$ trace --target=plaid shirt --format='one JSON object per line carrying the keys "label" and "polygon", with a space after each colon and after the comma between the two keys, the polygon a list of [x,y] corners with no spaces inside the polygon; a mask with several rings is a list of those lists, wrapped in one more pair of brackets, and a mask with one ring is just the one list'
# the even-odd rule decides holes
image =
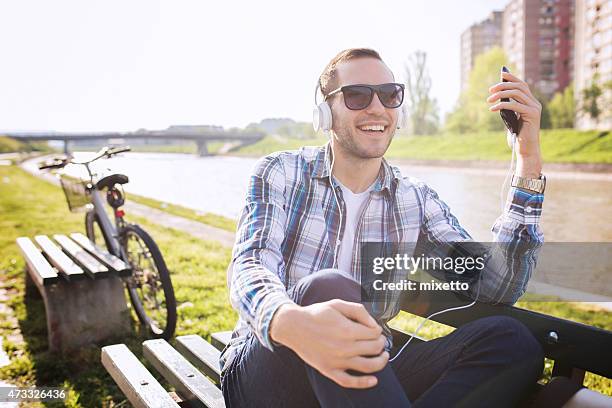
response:
{"label": "plaid shirt", "polygon": [[[299,150],[274,153],[259,160],[255,166],[248,188],[245,205],[239,223],[228,276],[231,303],[239,313],[240,318],[228,346],[221,355],[221,366],[226,367],[244,342],[250,329],[265,347],[273,351],[276,347],[270,339],[269,328],[273,315],[280,305],[293,302],[286,292],[302,278],[319,270],[333,267],[335,243],[343,233],[338,208],[329,180],[329,150],[328,145],[320,147],[305,147]],[[414,178],[402,177],[398,168],[390,166],[384,158],[379,174],[365,206],[355,236],[356,243],[375,242],[416,242],[420,238],[432,243],[442,242],[471,241],[471,237],[461,226],[448,207],[430,187]],[[496,221],[492,229],[495,242],[511,243],[499,256],[494,274],[486,279],[480,296],[484,299],[513,303],[522,295],[535,263],[535,255],[524,248],[517,258],[517,250],[523,243],[542,244],[543,236],[539,227],[543,199],[542,195],[511,188],[504,212]],[[391,298],[386,312],[375,316],[383,325],[399,311],[398,298]],[[359,245],[355,245],[352,274],[359,274],[360,262]],[[332,177],[341,207],[344,207],[340,188]],[[512,252],[513,259],[521,259],[525,262],[506,262],[508,251]],[[510,282],[506,276],[514,276]]]}

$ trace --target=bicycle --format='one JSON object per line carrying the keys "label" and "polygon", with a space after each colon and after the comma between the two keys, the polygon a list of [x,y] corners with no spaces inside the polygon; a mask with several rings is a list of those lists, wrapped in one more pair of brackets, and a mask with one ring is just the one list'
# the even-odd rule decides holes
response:
{"label": "bicycle", "polygon": [[[130,150],[129,146],[111,148],[106,146],[96,153],[92,159],[84,161],[76,161],[73,157],[55,158],[39,165],[39,169],[62,169],[69,164],[82,165],[87,170],[89,181],[69,175],[64,172],[60,173],[60,180],[70,212],[86,211],[85,218],[86,235],[96,245],[105,247],[112,254],[118,257],[128,264],[132,270],[131,276],[123,278],[133,308],[139,320],[153,338],[171,339],[175,329],[177,317],[175,296],[168,269],[160,250],[151,236],[141,226],[125,221],[125,212],[120,208],[125,202],[125,195],[122,186],[130,181],[125,174],[113,174],[97,179],[97,174],[92,172],[90,164],[102,158],[110,158],[116,155]],[[106,211],[103,194],[105,194],[107,203],[113,210],[114,224]]]}

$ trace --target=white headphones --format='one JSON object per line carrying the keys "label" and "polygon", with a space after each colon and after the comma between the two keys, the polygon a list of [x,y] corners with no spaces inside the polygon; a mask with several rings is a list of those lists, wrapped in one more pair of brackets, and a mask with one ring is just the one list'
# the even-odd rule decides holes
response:
{"label": "white headphones", "polygon": [[331,109],[329,105],[325,100],[323,102],[315,106],[313,110],[313,127],[316,133],[321,129],[324,133],[328,133],[332,127],[332,113]]}
{"label": "white headphones", "polygon": [[[329,105],[325,100],[317,105],[317,94],[320,89],[320,81],[317,81],[317,85],[315,89],[315,106],[313,110],[313,127],[316,133],[320,130],[327,134],[332,128],[332,112]],[[405,112],[404,112],[403,103],[399,108],[399,114],[397,124],[397,129],[400,129],[405,126]]]}

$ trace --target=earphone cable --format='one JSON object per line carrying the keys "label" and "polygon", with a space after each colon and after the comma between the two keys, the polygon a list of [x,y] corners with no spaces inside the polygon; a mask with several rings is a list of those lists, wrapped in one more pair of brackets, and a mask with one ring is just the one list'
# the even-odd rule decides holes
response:
{"label": "earphone cable", "polygon": [[436,316],[447,312],[459,310],[466,309],[473,306],[477,301],[479,297],[480,289],[480,284],[482,277],[482,273],[478,279],[478,283],[477,292],[475,297],[473,301],[468,304],[460,306],[448,308],[431,314],[426,319],[422,321],[416,329],[411,335],[409,339],[400,349],[393,358],[389,358],[389,362],[394,361],[404,350],[410,343],[414,337],[416,337],[421,328],[432,318]]}
{"label": "earphone cable", "polygon": [[328,172],[329,182],[338,208],[339,214],[339,220],[338,235],[335,242],[334,247],[334,259],[333,268],[336,268],[337,264],[338,254],[338,250],[341,243],[340,237],[340,233],[342,228],[343,217],[342,210],[336,191],[336,189],[333,183],[332,176],[333,168],[335,160],[335,154],[333,150],[333,142],[331,137],[329,137],[329,146],[332,157],[331,164],[328,163]]}
{"label": "earphone cable", "polygon": [[502,215],[504,211],[505,198],[505,194],[508,183],[511,183],[511,176],[515,169],[515,162],[516,142],[517,136],[513,133],[508,133],[509,137],[511,137],[511,149],[512,149],[510,165],[508,170],[505,176],[500,192],[500,204]]}

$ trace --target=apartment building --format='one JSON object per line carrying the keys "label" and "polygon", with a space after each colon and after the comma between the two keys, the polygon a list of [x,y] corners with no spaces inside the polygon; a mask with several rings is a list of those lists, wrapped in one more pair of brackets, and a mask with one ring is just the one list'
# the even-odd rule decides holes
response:
{"label": "apartment building", "polygon": [[495,46],[501,46],[501,40],[502,18],[503,13],[500,11],[493,11],[488,18],[478,23],[471,26],[462,33],[461,38],[461,89],[466,89],[470,72],[474,64],[475,58],[480,54]]}
{"label": "apartment building", "polygon": [[573,76],[574,7],[574,0],[511,0],[504,9],[502,23],[502,46],[511,62],[516,68],[517,74],[528,82],[544,96],[550,98],[556,91],[561,91],[570,83]]}

